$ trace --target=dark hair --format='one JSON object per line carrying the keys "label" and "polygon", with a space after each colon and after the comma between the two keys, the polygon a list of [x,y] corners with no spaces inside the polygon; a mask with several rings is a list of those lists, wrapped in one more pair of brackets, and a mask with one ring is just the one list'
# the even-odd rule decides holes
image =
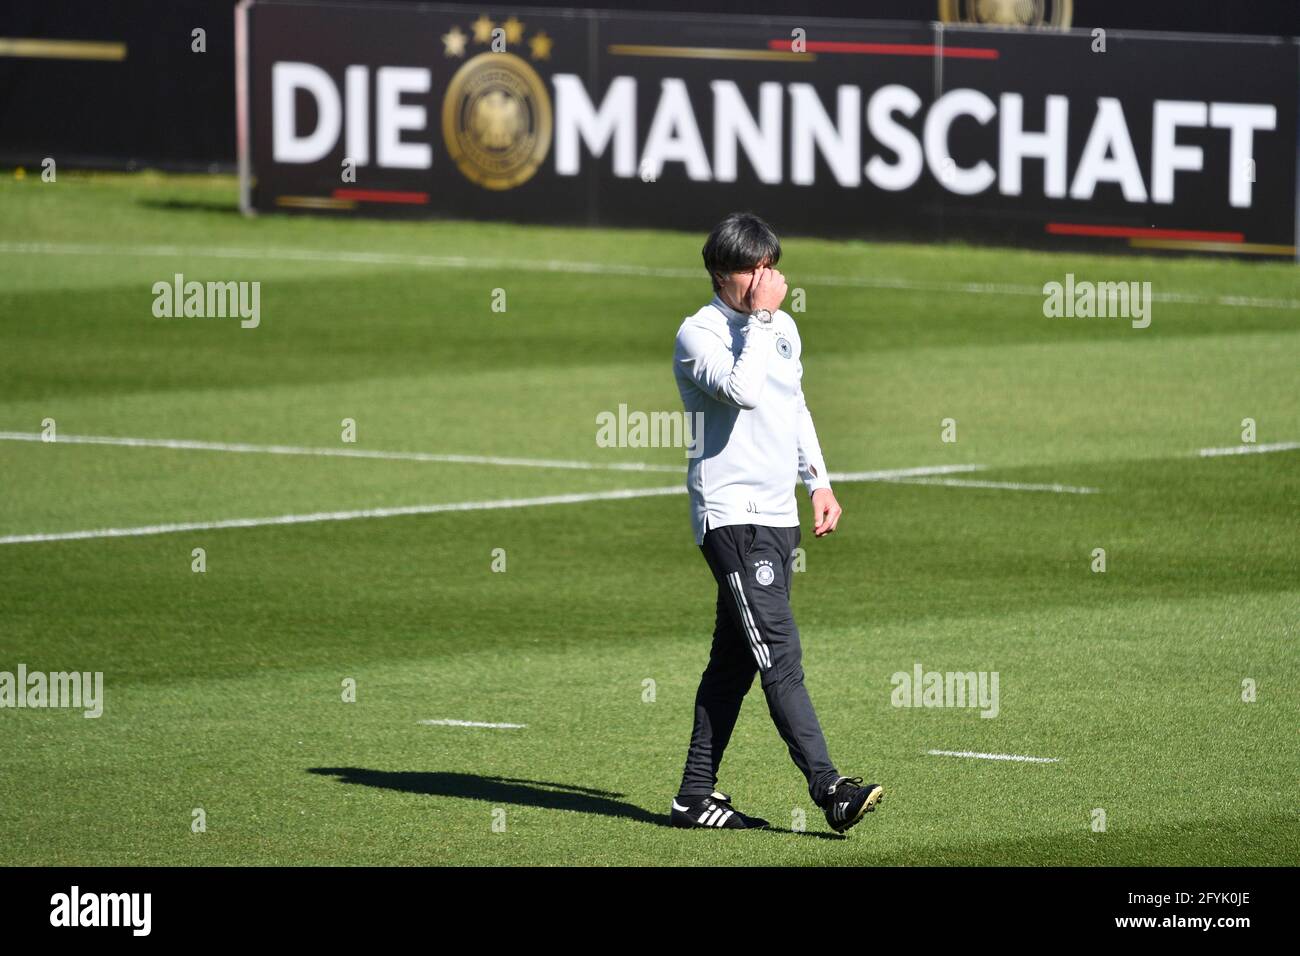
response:
{"label": "dark hair", "polygon": [[715,291],[720,288],[717,276],[750,270],[765,262],[774,266],[779,260],[781,253],[780,241],[773,229],[764,220],[750,213],[732,213],[722,220],[711,232],[702,250],[703,258]]}

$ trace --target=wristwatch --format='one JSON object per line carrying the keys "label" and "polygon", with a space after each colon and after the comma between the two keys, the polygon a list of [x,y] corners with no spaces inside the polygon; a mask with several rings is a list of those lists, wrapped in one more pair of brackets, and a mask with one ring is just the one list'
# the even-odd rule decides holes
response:
{"label": "wristwatch", "polygon": [[772,314],[769,310],[763,309],[759,309],[751,314],[751,318],[764,325],[770,325],[773,320]]}

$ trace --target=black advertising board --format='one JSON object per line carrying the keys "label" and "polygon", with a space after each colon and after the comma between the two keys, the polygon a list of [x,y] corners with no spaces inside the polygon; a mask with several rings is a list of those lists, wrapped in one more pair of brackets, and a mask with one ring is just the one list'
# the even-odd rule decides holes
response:
{"label": "black advertising board", "polygon": [[450,6],[359,6],[254,0],[236,10],[241,166],[246,211],[308,211],[333,215],[472,218],[545,223],[704,229],[733,208],[753,209],[793,234],[1216,253],[1295,258],[1297,212],[1297,93],[1300,88],[1300,47],[1291,39],[977,29],[861,21],[667,15]]}

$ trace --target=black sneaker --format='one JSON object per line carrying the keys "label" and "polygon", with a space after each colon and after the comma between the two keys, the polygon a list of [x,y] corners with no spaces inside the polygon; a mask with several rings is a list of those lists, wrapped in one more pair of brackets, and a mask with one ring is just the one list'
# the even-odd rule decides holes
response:
{"label": "black sneaker", "polygon": [[730,796],[716,789],[709,795],[683,799],[679,797],[673,798],[670,818],[671,826],[683,828],[763,829],[769,826],[768,821],[744,815],[732,807]]}
{"label": "black sneaker", "polygon": [[877,784],[862,785],[862,777],[839,777],[829,789],[823,807],[828,824],[838,833],[843,833],[858,823],[867,812],[873,811],[883,798],[883,788]]}

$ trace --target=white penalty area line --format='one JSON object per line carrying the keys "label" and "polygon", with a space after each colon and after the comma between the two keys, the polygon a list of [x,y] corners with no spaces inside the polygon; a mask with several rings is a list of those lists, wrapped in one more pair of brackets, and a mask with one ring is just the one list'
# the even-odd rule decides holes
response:
{"label": "white penalty area line", "polygon": [[1033,492],[1045,492],[1065,494],[1095,494],[1101,491],[1097,488],[1063,485],[988,481],[984,480],[929,478],[900,478],[890,480],[894,483],[1005,490]]}
{"label": "white penalty area line", "polygon": [[[662,487],[629,489],[523,498],[379,508],[194,522],[171,523],[132,527],[92,529],[64,532],[20,534],[0,537],[0,545],[111,538],[150,536],[175,533],[383,518],[455,512],[504,509],[630,499],[687,493],[685,484]],[[892,472],[861,473],[876,476],[871,478],[858,477],[850,480],[884,480],[891,474],[913,475],[927,472],[925,468],[910,468]],[[942,472],[954,466],[934,466]],[[979,466],[955,466],[960,468],[974,468]]]}
{"label": "white penalty area line", "polygon": [[[267,445],[239,442],[217,442],[200,440],[91,435],[58,435],[54,441],[46,441],[41,433],[0,431],[0,440],[68,444],[95,445],[236,453],[349,458],[581,470],[602,470],[685,474],[686,466],[617,462],[596,462],[571,460],[472,455],[284,445]],[[890,480],[931,475],[941,475],[982,470],[982,465],[943,465],[849,473],[831,473],[832,480],[845,482]]]}
{"label": "white penalty area line", "polygon": [[1048,483],[1040,484],[1032,483],[1002,482],[977,479],[937,477],[946,475],[967,473],[986,470],[988,466],[978,465],[948,465],[886,471],[874,471],[838,474],[833,472],[830,477],[835,482],[881,481],[895,483],[1004,490],[1074,494],[1098,494],[1101,489]]}
{"label": "white penalty area line", "polygon": [[[91,435],[62,435],[48,442],[41,433],[0,431],[0,441],[19,441],[61,444],[94,445],[233,453],[366,459],[556,469],[685,474],[685,466],[624,462],[604,462],[342,448],[204,441],[200,440]],[[985,465],[959,464],[829,474],[832,480],[838,482],[892,481],[979,488],[1085,494],[1099,490],[1064,485],[960,480],[931,480],[931,476],[940,476],[985,470]]]}
{"label": "white penalty area line", "polygon": [[504,729],[524,729],[528,725],[509,723],[497,723],[459,720],[455,719],[428,719],[418,721],[420,725],[439,726],[449,726],[475,728]]}
{"label": "white penalty area line", "polygon": [[684,474],[685,466],[612,462],[597,462],[454,454],[443,454],[361,449],[216,442],[182,439],[165,439],[85,435],[57,435],[55,440],[46,442],[40,433],[0,431],[0,440],[15,441],[38,441],[54,445],[65,444],[100,445],[219,452],[389,460],[440,463],[580,470],[601,470]]}
{"label": "white penalty area line", "polygon": [[[664,487],[640,488],[534,497],[377,508],[191,522],[166,523],[142,526],[102,528],[60,532],[20,534],[0,536],[0,545],[96,539],[151,536],[176,533],[410,516],[456,512],[492,510],[642,498],[687,493],[684,484]],[[941,465],[867,472],[832,474],[834,480],[848,482],[878,481],[903,483],[923,480],[925,476],[968,472],[983,469],[982,465]],[[1030,490],[1058,490],[1067,486],[1036,486],[989,482],[971,482],[969,486]],[[33,439],[25,433],[0,433],[0,439],[20,435],[24,441]],[[261,450],[269,446],[248,446],[247,450]],[[180,447],[191,447],[194,443],[182,443]],[[115,440],[93,443],[114,444]],[[965,486],[954,479],[950,484]],[[58,441],[72,441],[65,437]]]}
{"label": "white penalty area line", "polygon": [[[538,260],[368,252],[362,251],[297,249],[278,247],[255,249],[232,247],[208,247],[50,242],[0,242],[0,254],[39,254],[177,258],[182,257],[260,261],[271,260],[338,263],[457,270],[475,269],[588,274],[637,277],[699,279],[698,269],[638,266],[630,264],[561,260]],[[907,291],[1043,297],[1043,288],[1016,284],[943,282],[881,277],[806,275],[803,284]],[[1179,292],[1152,293],[1153,301],[1198,305],[1217,305],[1259,309],[1300,310],[1300,300],[1250,297],[1238,295],[1201,295]]]}
{"label": "white penalty area line", "polygon": [[1006,754],[999,754],[964,751],[949,751],[932,749],[927,751],[928,755],[991,760],[1037,763],[1052,763],[1059,762],[1059,758],[1053,758]]}
{"label": "white penalty area line", "polygon": [[1214,457],[1291,451],[1300,449],[1300,442],[1282,442],[1267,444],[1251,444],[1217,448],[1203,448],[1197,453],[1199,457]]}
{"label": "white penalty area line", "polygon": [[0,537],[0,545],[108,538],[149,536],[174,533],[382,518],[456,512],[505,509],[627,499],[685,493],[684,486],[674,485],[670,487],[633,489],[485,501],[435,504],[248,518],[241,518],[202,522],[186,522],[123,528],[107,528],[55,533],[20,534]]}
{"label": "white penalty area line", "polygon": [[833,482],[891,481],[916,477],[965,473],[983,470],[986,466],[975,464],[923,466],[911,468],[842,473],[832,472],[829,476]]}

